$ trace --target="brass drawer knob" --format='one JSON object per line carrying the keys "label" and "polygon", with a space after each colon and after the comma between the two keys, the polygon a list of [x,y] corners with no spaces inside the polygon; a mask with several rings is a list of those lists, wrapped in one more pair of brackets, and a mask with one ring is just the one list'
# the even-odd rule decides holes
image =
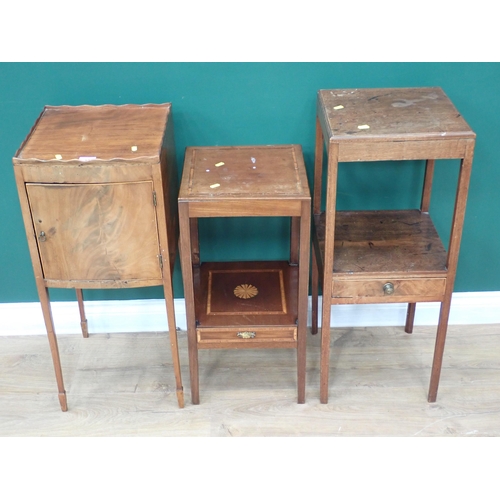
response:
{"label": "brass drawer knob", "polygon": [[256,332],[250,331],[241,331],[243,332],[238,332],[237,335],[239,338],[246,339],[250,339],[255,338],[256,334]]}
{"label": "brass drawer knob", "polygon": [[385,295],[392,295],[394,292],[394,286],[392,283],[388,282],[383,285],[383,291]]}

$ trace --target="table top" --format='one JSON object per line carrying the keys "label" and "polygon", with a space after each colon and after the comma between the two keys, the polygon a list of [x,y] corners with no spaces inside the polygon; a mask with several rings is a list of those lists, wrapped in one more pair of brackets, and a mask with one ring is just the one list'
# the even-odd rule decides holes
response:
{"label": "table top", "polygon": [[179,200],[202,201],[239,198],[252,199],[281,198],[310,199],[310,195],[301,147],[297,145],[283,145],[273,146],[191,147],[186,148],[184,168],[179,196]]}
{"label": "table top", "polygon": [[322,90],[318,91],[318,113],[323,116],[327,129],[326,134],[332,141],[377,141],[402,139],[411,140],[475,138],[475,134],[440,87],[422,87],[418,88],[338,89]]}
{"label": "table top", "polygon": [[147,158],[159,158],[168,116],[171,108],[171,103],[137,105],[133,104],[92,106],[88,105],[76,106],[46,106],[14,158],[14,162],[32,161],[53,162],[82,161],[108,161],[117,159],[131,161]]}

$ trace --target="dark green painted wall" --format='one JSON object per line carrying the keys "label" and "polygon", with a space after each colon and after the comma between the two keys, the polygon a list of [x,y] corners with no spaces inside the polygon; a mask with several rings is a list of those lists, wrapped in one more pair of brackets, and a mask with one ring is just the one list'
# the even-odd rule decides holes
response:
{"label": "dark green painted wall", "polygon": [[[483,291],[500,290],[500,198],[497,193],[500,186],[500,64],[494,63],[134,63],[1,63],[0,68],[0,239],[0,302],[37,301],[37,295],[15,186],[11,159],[45,105],[114,104],[172,102],[176,140],[178,167],[181,172],[185,147],[191,145],[229,145],[297,143],[302,145],[310,179],[313,163],[316,91],[323,88],[441,86],[477,134],[476,151],[455,291]],[[339,208],[401,208],[418,206],[424,166],[421,162],[404,163],[364,164],[345,164],[340,167]],[[272,218],[247,220],[245,225],[238,219],[203,221],[200,233],[204,259],[277,258],[286,255],[287,221]],[[456,161],[440,161],[437,169],[431,209],[439,232],[447,241],[458,165]],[[163,296],[159,288],[113,291],[88,291],[88,299],[155,298]],[[176,297],[183,297],[180,269],[177,261],[174,286]],[[73,292],[65,290],[54,290],[51,297],[56,300],[73,300]]]}

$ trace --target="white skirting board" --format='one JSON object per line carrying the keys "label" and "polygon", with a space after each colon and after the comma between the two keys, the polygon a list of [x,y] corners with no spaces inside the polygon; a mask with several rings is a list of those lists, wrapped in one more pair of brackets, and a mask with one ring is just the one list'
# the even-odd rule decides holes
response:
{"label": "white skirting board", "polygon": [[[145,300],[95,301],[84,302],[89,332],[100,333],[168,331],[165,302],[161,299],[149,299]],[[365,304],[361,305],[344,305],[332,306],[332,327],[359,327],[404,325],[406,316],[406,304]],[[449,324],[500,324],[500,290],[491,292],[462,292],[453,294]],[[39,302],[32,303],[0,303],[0,336],[17,335],[40,335],[46,333]],[[51,303],[56,333],[61,334],[81,334],[78,306],[75,302],[55,302]],[[440,303],[417,303],[415,325],[437,325]],[[186,317],[184,299],[175,299],[176,326],[182,330],[186,330]],[[309,296],[309,306],[308,325],[311,325],[311,299]],[[319,319],[321,323],[321,312]]]}

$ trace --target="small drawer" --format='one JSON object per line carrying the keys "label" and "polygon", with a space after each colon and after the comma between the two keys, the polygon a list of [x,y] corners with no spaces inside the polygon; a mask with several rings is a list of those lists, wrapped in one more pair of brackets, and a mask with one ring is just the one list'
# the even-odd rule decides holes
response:
{"label": "small drawer", "polygon": [[297,339],[297,327],[259,327],[255,328],[242,326],[240,327],[216,328],[201,328],[197,329],[197,338],[198,344],[211,343],[209,344],[220,343],[238,344],[245,343],[250,343],[254,344],[274,342],[284,342],[288,341],[295,342]]}
{"label": "small drawer", "polygon": [[446,285],[446,278],[420,278],[416,279],[400,279],[390,280],[386,279],[344,280],[338,280],[334,279],[332,285],[332,298],[337,299],[336,302],[341,303],[384,302],[401,302],[440,301],[443,299]]}

